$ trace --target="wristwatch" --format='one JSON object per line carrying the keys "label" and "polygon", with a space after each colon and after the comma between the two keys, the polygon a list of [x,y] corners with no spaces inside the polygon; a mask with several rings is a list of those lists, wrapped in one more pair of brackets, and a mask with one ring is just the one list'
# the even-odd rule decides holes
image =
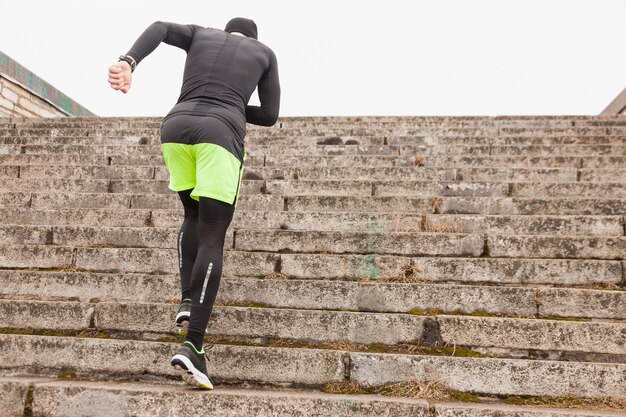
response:
{"label": "wristwatch", "polygon": [[120,61],[124,61],[128,63],[131,67],[131,72],[135,72],[134,71],[137,65],[137,63],[134,58],[133,58],[129,55],[122,55],[118,58],[118,62]]}

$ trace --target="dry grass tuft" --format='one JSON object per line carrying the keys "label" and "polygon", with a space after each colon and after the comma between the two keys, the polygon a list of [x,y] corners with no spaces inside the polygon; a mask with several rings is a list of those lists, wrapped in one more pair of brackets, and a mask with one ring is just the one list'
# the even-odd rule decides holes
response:
{"label": "dry grass tuft", "polygon": [[528,406],[542,406],[549,407],[572,408],[584,409],[598,411],[621,411],[626,410],[626,399],[613,398],[609,397],[591,398],[569,395],[560,397],[532,397],[510,396],[504,400],[505,403],[510,404]]}
{"label": "dry grass tuft", "polygon": [[376,390],[378,394],[388,396],[394,396],[414,398],[438,400],[441,401],[451,399],[450,390],[441,383],[437,381],[427,381],[423,382],[419,381],[408,381],[380,387]]}
{"label": "dry grass tuft", "polygon": [[288,277],[282,273],[273,271],[262,277],[265,279],[288,279]]}
{"label": "dry grass tuft", "polygon": [[407,264],[401,267],[401,271],[395,279],[388,279],[392,282],[409,283],[417,283],[422,282],[421,277],[422,270],[412,261]]}
{"label": "dry grass tuft", "polygon": [[[350,394],[354,395],[373,394],[377,394],[387,396],[434,400],[439,401],[453,400],[461,398],[463,393],[458,393],[447,388],[441,383],[437,381],[409,381],[376,387],[366,384],[360,384],[354,381],[343,381],[341,382],[334,382],[325,384],[322,388],[322,392],[334,394]],[[471,402],[477,402],[476,400]]]}
{"label": "dry grass tuft", "polygon": [[592,284],[573,285],[574,288],[585,289],[597,290],[616,291],[626,291],[626,288],[614,283],[596,283]]}
{"label": "dry grass tuft", "polygon": [[343,381],[339,382],[331,382],[326,384],[322,386],[321,391],[326,393],[333,394],[372,394],[376,393],[376,389],[370,386],[358,384],[357,382],[353,381]]}
{"label": "dry grass tuft", "polygon": [[460,233],[463,229],[454,221],[449,220],[445,221],[441,221],[433,222],[431,219],[433,218],[423,214],[421,222],[421,229],[423,232],[434,233]]}
{"label": "dry grass tuft", "polygon": [[416,166],[423,167],[425,164],[427,160],[428,159],[424,156],[416,155],[413,161],[413,165]]}
{"label": "dry grass tuft", "polygon": [[431,203],[435,214],[441,214],[441,206],[443,202],[443,200],[441,197],[437,196],[435,196],[434,198],[433,196]]}

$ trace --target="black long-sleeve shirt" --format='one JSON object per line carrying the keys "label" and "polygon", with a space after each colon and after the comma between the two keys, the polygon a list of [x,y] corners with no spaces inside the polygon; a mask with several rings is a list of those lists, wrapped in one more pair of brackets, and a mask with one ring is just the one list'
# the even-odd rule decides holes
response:
{"label": "black long-sleeve shirt", "polygon": [[[230,34],[219,29],[157,21],[148,27],[133,45],[127,54],[131,56],[139,63],[162,42],[184,49],[187,53],[182,87],[179,99],[164,120],[178,114],[195,115],[203,115],[216,118],[227,124],[243,145],[246,122],[264,126],[271,126],[277,121],[280,101],[280,88],[276,56],[270,48],[255,39]],[[251,106],[247,104],[257,85],[261,106]]]}

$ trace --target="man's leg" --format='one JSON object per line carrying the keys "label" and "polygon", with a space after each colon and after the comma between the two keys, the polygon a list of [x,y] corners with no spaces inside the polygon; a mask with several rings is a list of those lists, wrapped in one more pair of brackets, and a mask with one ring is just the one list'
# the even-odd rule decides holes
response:
{"label": "man's leg", "polygon": [[202,350],[202,342],[212,309],[219,287],[221,278],[223,257],[223,249],[226,232],[232,220],[234,209],[234,205],[210,198],[200,197],[199,206],[198,229],[198,252],[191,275],[192,304],[191,309],[191,316],[186,341],[191,342],[198,352]]}
{"label": "man's leg", "polygon": [[179,191],[179,195],[184,207],[184,220],[179,231],[177,242],[179,266],[181,285],[182,301],[189,300],[190,302],[192,298],[191,281],[191,276],[198,251],[198,225],[199,205],[198,201],[190,197],[192,189]]}

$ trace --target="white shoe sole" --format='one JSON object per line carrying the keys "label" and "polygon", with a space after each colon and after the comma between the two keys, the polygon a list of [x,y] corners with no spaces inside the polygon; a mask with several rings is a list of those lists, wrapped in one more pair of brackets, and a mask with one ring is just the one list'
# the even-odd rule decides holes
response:
{"label": "white shoe sole", "polygon": [[186,356],[176,354],[172,359],[172,360],[176,359],[180,360],[184,364],[187,369],[182,368],[179,364],[175,364],[174,368],[182,372],[182,378],[187,385],[196,386],[204,389],[213,390],[213,385],[207,376],[202,373],[195,368],[190,361]]}

